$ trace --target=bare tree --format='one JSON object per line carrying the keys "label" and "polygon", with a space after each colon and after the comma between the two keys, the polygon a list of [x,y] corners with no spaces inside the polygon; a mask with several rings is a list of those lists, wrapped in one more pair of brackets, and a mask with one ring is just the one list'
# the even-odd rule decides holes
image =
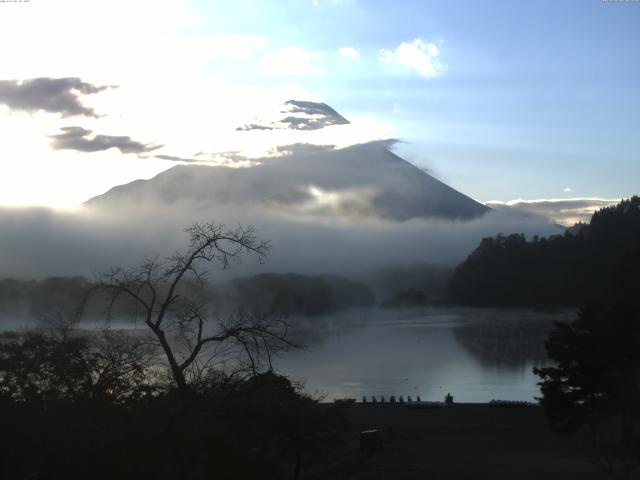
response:
{"label": "bare tree", "polygon": [[271,315],[253,315],[238,313],[222,320],[212,321],[207,312],[207,301],[204,288],[207,280],[207,264],[216,263],[223,269],[227,269],[232,263],[240,261],[243,254],[254,253],[260,261],[265,260],[269,249],[269,243],[257,240],[254,227],[230,229],[221,224],[209,223],[201,224],[195,223],[185,231],[189,234],[189,245],[187,249],[162,260],[158,258],[147,259],[139,265],[131,268],[114,268],[99,277],[98,285],[109,292],[109,316],[118,299],[127,299],[135,305],[138,318],[142,320],[158,342],[166,358],[173,379],[183,398],[188,396],[197,378],[201,378],[201,373],[212,366],[211,359],[213,354],[223,352],[226,359],[230,353],[243,353],[241,363],[254,373],[266,362],[270,369],[272,353],[290,344],[286,339],[287,325],[284,318]]}

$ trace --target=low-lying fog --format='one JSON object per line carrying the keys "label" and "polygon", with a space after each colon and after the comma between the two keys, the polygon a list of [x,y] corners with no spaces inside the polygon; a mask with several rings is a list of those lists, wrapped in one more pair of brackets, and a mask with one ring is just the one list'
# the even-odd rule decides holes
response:
{"label": "low-lying fog", "polygon": [[522,216],[505,211],[490,212],[475,220],[457,221],[415,219],[403,222],[365,219],[317,219],[313,222],[282,217],[255,210],[248,212],[232,208],[200,210],[188,216],[181,206],[159,210],[133,207],[122,216],[117,212],[96,213],[85,207],[71,213],[44,209],[0,209],[0,251],[1,277],[25,279],[58,276],[83,275],[89,278],[115,265],[126,266],[137,265],[144,257],[165,256],[185,247],[187,240],[184,229],[196,221],[215,221],[232,227],[239,224],[256,226],[258,238],[271,241],[271,251],[267,263],[261,264],[249,256],[225,275],[245,275],[262,272],[330,273],[364,280],[369,271],[402,263],[429,262],[453,266],[467,257],[483,237],[516,232],[528,235],[548,235],[562,231],[541,217]]}

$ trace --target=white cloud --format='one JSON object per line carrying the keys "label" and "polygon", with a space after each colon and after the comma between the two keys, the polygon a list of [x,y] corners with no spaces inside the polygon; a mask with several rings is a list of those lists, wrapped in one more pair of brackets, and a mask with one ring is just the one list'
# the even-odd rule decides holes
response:
{"label": "white cloud", "polygon": [[422,40],[417,38],[409,42],[403,42],[393,50],[383,49],[380,53],[380,61],[384,64],[390,67],[399,67],[406,71],[412,71],[425,78],[432,78],[443,74],[448,67],[439,61],[440,52],[437,46],[432,43],[426,43]]}
{"label": "white cloud", "polygon": [[505,202],[499,201],[491,201],[485,202],[490,208],[498,209],[507,207],[527,213],[541,215],[550,219],[557,223],[567,226],[571,226],[578,222],[588,223],[593,213],[598,209],[619,203],[620,199],[586,198],[570,198],[566,199],[542,199],[528,200],[518,199]]}
{"label": "white cloud", "polygon": [[240,59],[248,57],[263,49],[267,43],[264,37],[256,35],[232,34],[198,37],[193,38],[186,42],[185,47],[205,58],[208,57],[220,57],[225,58]]}
{"label": "white cloud", "polygon": [[[249,35],[211,35],[189,28],[201,22],[179,0],[168,0],[160,4],[145,0],[132,4],[124,0],[92,5],[80,0],[60,0],[56,2],[31,2],[29,7],[0,15],[0,43],[21,45],[19,49],[8,49],[0,67],[0,79],[22,80],[40,77],[61,78],[77,77],[93,85],[118,85],[95,94],[81,96],[82,106],[98,115],[70,122],[56,114],[42,112],[12,111],[0,104],[0,131],[4,132],[0,149],[0,205],[38,205],[72,207],[119,184],[153,176],[175,165],[176,158],[237,166],[213,156],[199,157],[198,152],[218,153],[238,151],[250,158],[266,157],[276,146],[303,143],[343,146],[398,136],[398,132],[383,122],[341,111],[341,105],[332,105],[354,124],[333,126],[313,131],[273,131],[239,132],[235,128],[272,113],[281,119],[282,102],[290,99],[322,101],[297,83],[296,75],[321,73],[320,54],[293,47],[270,53],[266,38]],[[163,145],[142,161],[115,148],[92,152],[51,149],[51,136],[70,126],[76,126],[99,135],[126,137],[151,145]],[[226,78],[227,71],[214,63],[219,58],[221,67],[227,67],[228,59],[240,59],[250,67],[265,60],[267,71],[285,76],[263,82],[250,78],[243,82]],[[117,23],[118,35],[110,31]]]}
{"label": "white cloud", "polygon": [[341,57],[356,59],[360,57],[360,53],[359,52],[356,48],[352,47],[342,47],[337,50],[338,55],[343,56]]}
{"label": "white cloud", "polygon": [[567,187],[563,189],[563,191],[569,193],[567,192],[572,192],[572,189],[569,187]]}
{"label": "white cloud", "polygon": [[[61,0],[54,2],[30,2],[27,8],[8,9],[0,14],[0,44],[21,46],[3,51],[0,79],[21,80],[43,77],[56,78],[76,78],[93,85],[115,85],[119,87],[81,97],[83,107],[98,114],[99,118],[83,118],[81,123],[71,123],[51,113],[11,111],[0,104],[0,131],[4,132],[0,149],[0,205],[30,205],[73,206],[118,184],[151,177],[176,163],[153,157],[141,161],[136,158],[127,159],[116,149],[92,153],[56,151],[50,147],[50,136],[69,126],[76,125],[99,134],[128,136],[165,147],[154,153],[161,155],[190,158],[197,152],[227,151],[227,138],[232,136],[235,127],[244,123],[265,106],[293,98],[309,99],[309,93],[286,78],[276,84],[262,85],[248,78],[246,82],[229,82],[224,68],[218,68],[209,60],[246,59],[259,63],[266,44],[265,38],[249,35],[211,35],[193,27],[204,21],[194,15],[185,3],[178,0],[130,2],[123,0],[92,4],[82,0]],[[117,25],[117,35],[113,34],[113,25]]]}
{"label": "white cloud", "polygon": [[298,47],[286,47],[279,50],[266,53],[263,58],[262,63],[262,71],[267,74],[272,75],[292,76],[322,73],[322,69],[313,63],[320,57],[319,52],[307,52],[304,48]]}
{"label": "white cloud", "polygon": [[312,0],[312,4],[316,7],[336,6],[343,5],[349,3],[353,0]]}

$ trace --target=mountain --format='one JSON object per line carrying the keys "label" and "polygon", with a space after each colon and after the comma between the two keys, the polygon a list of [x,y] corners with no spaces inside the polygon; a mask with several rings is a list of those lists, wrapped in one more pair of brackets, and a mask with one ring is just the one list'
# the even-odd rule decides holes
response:
{"label": "mountain", "polygon": [[[417,218],[472,219],[484,214],[489,208],[460,193],[404,160],[389,150],[390,143],[382,140],[340,148],[330,145],[321,145],[306,143],[278,146],[270,157],[246,159],[233,152],[233,160],[224,165],[178,165],[149,180],[139,180],[113,188],[104,194],[90,199],[86,204],[98,208],[124,208],[147,203],[155,205],[189,203],[198,208],[204,208],[208,205],[248,208],[257,207],[292,216],[312,216],[362,218],[374,218],[401,221]],[[247,143],[253,131],[289,129],[303,131],[348,127],[349,122],[324,103],[289,100],[272,121],[256,120],[235,130],[248,134]]]}
{"label": "mountain", "polygon": [[351,123],[333,109],[324,103],[307,101],[290,100],[285,102],[278,116],[285,115],[285,116],[274,121],[268,121],[257,119],[252,123],[236,128],[239,131],[262,130],[287,129],[308,130],[317,130],[332,125],[343,125]]}
{"label": "mountain", "polygon": [[[260,104],[260,118],[237,121],[214,131],[206,143],[191,146],[183,141],[140,155],[139,163],[151,157],[173,160],[175,166],[149,179],[142,179],[116,187],[87,201],[86,207],[75,211],[8,210],[0,213],[0,260],[4,275],[19,278],[80,275],[90,277],[115,265],[135,265],[142,258],[162,257],[184,249],[188,239],[183,229],[197,221],[254,227],[259,239],[268,240],[272,247],[266,265],[250,255],[233,269],[232,277],[266,273],[332,274],[367,282],[376,272],[419,263],[453,266],[461,262],[484,237],[494,236],[499,232],[519,232],[529,237],[551,235],[560,230],[544,218],[504,209],[493,210],[460,193],[392,152],[393,141],[371,140],[385,138],[377,121],[349,122],[325,103],[291,100],[276,109]],[[387,295],[414,286],[425,289],[425,284],[401,285],[391,281],[383,293]],[[212,267],[212,279],[220,280],[227,275]]]}

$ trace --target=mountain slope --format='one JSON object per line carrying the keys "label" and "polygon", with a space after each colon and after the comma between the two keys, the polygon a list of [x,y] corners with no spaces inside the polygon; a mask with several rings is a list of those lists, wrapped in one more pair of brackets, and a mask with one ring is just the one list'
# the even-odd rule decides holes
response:
{"label": "mountain slope", "polygon": [[301,144],[280,148],[280,156],[259,159],[249,168],[231,168],[223,166],[193,165],[182,165],[174,167],[149,180],[139,180],[113,188],[104,194],[90,199],[86,204],[99,208],[118,208],[137,205],[145,201],[160,205],[187,202],[202,208],[209,204],[264,208],[292,215],[331,215],[377,218],[401,221],[416,218],[470,219],[482,215],[489,209],[432,177],[389,151],[385,142],[373,142],[340,149],[327,146]]}

